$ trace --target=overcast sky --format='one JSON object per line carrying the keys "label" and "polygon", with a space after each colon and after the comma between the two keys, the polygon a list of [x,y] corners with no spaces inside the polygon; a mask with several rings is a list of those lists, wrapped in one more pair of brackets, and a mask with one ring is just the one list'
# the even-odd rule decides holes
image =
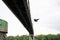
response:
{"label": "overcast sky", "polygon": [[[30,4],[31,16],[32,21],[33,25],[34,33],[35,35],[44,34],[56,34],[60,33],[60,0],[30,0]],[[0,0],[0,19],[3,19],[7,21],[8,23],[8,34],[6,35],[10,36],[13,35],[13,36],[20,35],[29,35],[29,34],[26,29],[25,29],[21,23],[13,14],[8,8],[2,1],[3,0]],[[36,18],[40,20],[38,22],[34,22],[35,17]]]}

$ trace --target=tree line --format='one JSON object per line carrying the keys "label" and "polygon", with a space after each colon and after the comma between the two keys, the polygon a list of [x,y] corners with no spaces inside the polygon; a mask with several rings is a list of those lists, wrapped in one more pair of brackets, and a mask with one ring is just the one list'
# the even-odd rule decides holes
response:
{"label": "tree line", "polygon": [[[48,35],[38,35],[34,37],[35,39],[36,40],[60,40],[60,34],[54,35],[55,34],[50,34]],[[29,36],[27,35],[23,35],[21,36],[9,36],[5,39],[8,40],[29,40]]]}

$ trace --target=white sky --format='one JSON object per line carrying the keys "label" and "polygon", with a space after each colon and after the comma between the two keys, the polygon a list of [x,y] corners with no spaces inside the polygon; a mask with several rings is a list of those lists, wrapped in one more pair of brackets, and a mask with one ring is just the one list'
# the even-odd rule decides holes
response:
{"label": "white sky", "polygon": [[[43,34],[56,34],[60,33],[60,0],[30,0],[30,4],[31,16],[34,30],[34,34],[36,35]],[[29,35],[29,33],[27,31],[19,21],[8,8],[2,1],[3,0],[0,0],[0,19],[3,19],[7,21],[8,23],[8,34],[7,35],[9,36],[14,35],[12,36],[21,35]],[[37,18],[41,19],[37,22],[34,22],[35,17],[36,18]]]}

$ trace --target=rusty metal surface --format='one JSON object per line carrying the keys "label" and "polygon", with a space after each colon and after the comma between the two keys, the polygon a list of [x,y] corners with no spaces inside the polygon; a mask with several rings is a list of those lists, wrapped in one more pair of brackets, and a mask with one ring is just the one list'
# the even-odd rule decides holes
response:
{"label": "rusty metal surface", "polygon": [[7,32],[8,30],[8,25],[6,24],[9,24],[5,21],[1,19],[0,20],[0,32]]}

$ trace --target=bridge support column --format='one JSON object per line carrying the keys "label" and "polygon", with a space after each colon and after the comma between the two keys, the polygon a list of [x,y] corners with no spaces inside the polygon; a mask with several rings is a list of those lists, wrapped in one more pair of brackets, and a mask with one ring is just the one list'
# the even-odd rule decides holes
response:
{"label": "bridge support column", "polygon": [[29,36],[29,40],[34,40],[34,34],[30,34]]}
{"label": "bridge support column", "polygon": [[6,33],[0,32],[0,40],[6,40]]}
{"label": "bridge support column", "polygon": [[0,19],[0,40],[6,40],[6,35],[8,31],[8,23],[4,20]]}

